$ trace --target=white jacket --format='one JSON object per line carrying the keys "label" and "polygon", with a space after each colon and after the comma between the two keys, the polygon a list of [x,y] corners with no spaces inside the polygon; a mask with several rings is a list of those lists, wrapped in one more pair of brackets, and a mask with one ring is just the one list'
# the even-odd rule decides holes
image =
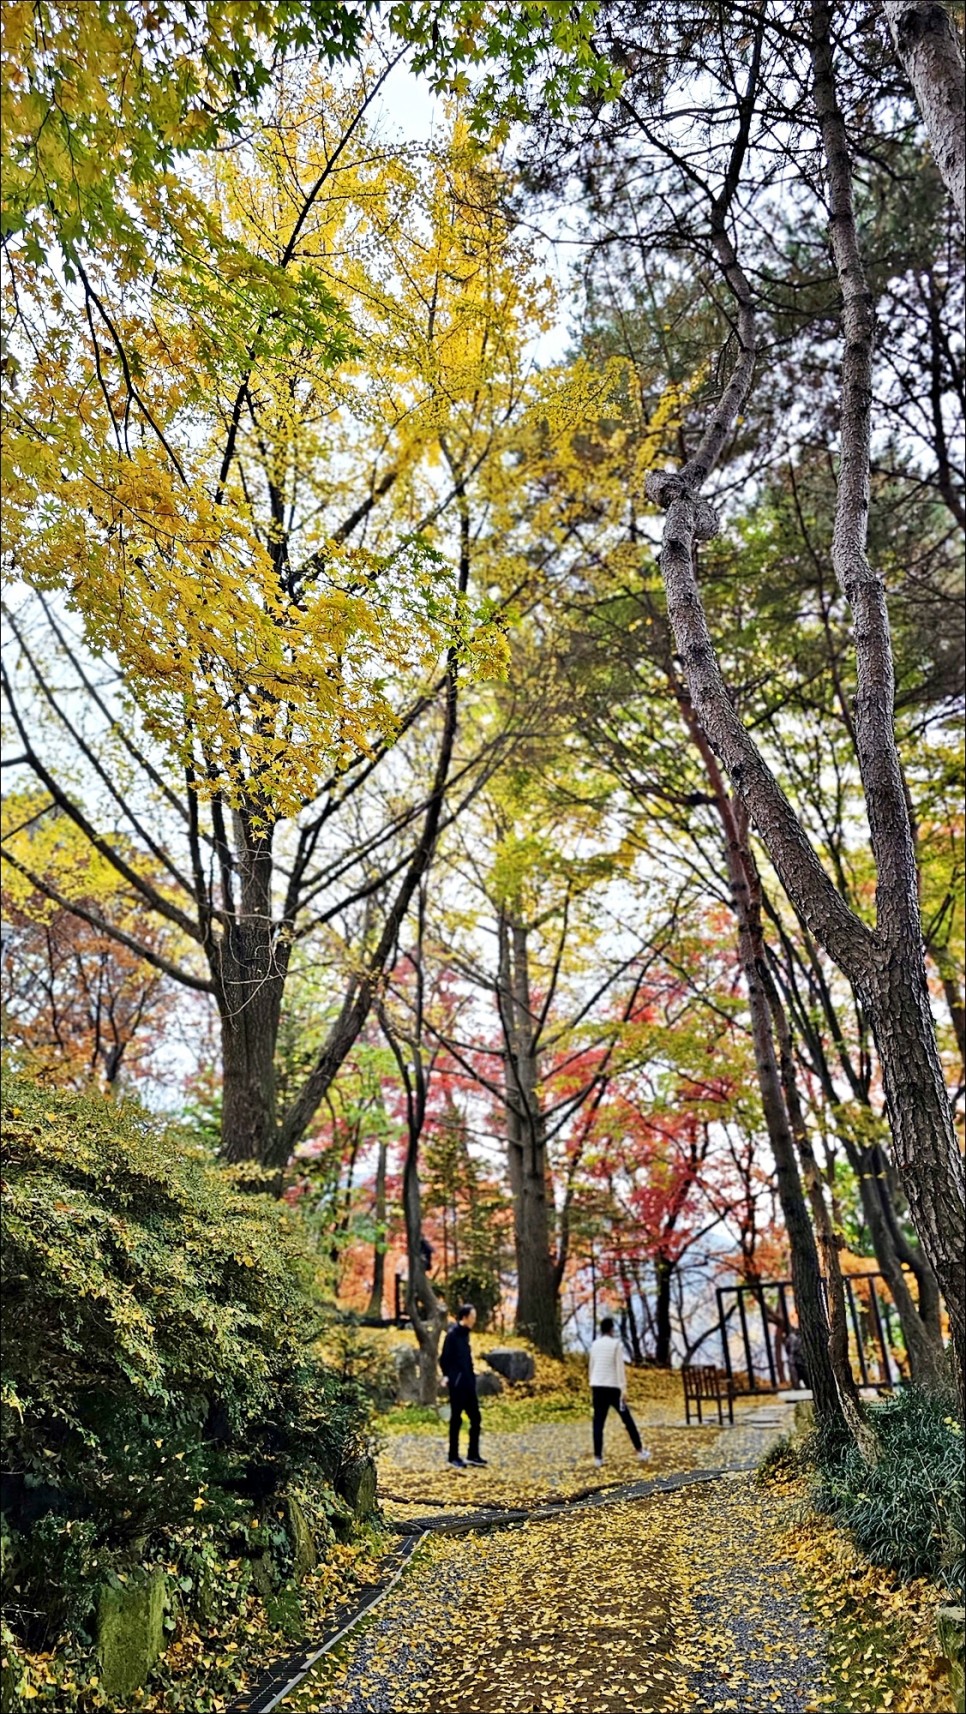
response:
{"label": "white jacket", "polygon": [[601,1335],[595,1339],[591,1345],[589,1363],[589,1383],[592,1388],[599,1387],[618,1389],[623,1396],[625,1389],[625,1372],[623,1351],[619,1340],[613,1335]]}

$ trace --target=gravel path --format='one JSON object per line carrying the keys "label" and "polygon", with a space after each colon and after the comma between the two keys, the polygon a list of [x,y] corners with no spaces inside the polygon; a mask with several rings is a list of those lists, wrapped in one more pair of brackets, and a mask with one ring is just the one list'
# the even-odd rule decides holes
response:
{"label": "gravel path", "polygon": [[710,1489],[692,1493],[689,1531],[695,1542],[695,1563],[690,1595],[697,1633],[705,1642],[705,1661],[691,1674],[691,1687],[698,1696],[697,1708],[738,1710],[746,1714],[807,1714],[822,1680],[825,1638],[806,1608],[795,1569],[776,1549],[776,1523],[782,1503],[761,1495],[747,1476]]}
{"label": "gravel path", "polygon": [[283,1705],[288,1714],[544,1714],[706,1714],[725,1708],[745,1714],[806,1714],[822,1676],[822,1635],[809,1618],[794,1572],[775,1545],[784,1519],[781,1501],[740,1475],[659,1495],[573,1509],[494,1534],[434,1538],[421,1546],[402,1581],[366,1620]]}
{"label": "gravel path", "polygon": [[[446,1469],[437,1436],[415,1433],[390,1438],[379,1461],[384,1508],[418,1548],[412,1563],[386,1565],[402,1579],[316,1664],[298,1688],[278,1702],[279,1693],[319,1646],[280,1666],[245,1707],[332,1714],[510,1714],[559,1709],[576,1714],[695,1714],[724,1709],[760,1714],[804,1714],[822,1664],[791,1568],[772,1554],[773,1523],[765,1497],[743,1475],[787,1429],[788,1412],[773,1403],[740,1410],[735,1427],[689,1428],[657,1409],[641,1424],[654,1461],[641,1468],[618,1425],[612,1423],[603,1471],[591,1465],[584,1421],[550,1422],[491,1436],[489,1469],[461,1476]],[[468,1663],[453,1677],[453,1659]]]}

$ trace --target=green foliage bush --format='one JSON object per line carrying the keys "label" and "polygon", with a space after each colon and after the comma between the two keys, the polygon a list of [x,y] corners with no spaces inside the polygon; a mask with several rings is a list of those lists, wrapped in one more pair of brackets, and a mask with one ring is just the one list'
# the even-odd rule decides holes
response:
{"label": "green foliage bush", "polygon": [[322,1347],[329,1363],[341,1378],[358,1390],[375,1413],[384,1413],[395,1403],[398,1379],[391,1349],[366,1336],[359,1326],[358,1318],[350,1314],[341,1314],[333,1317],[323,1337]]}
{"label": "green foliage bush", "polygon": [[890,1567],[906,1578],[923,1576],[944,1583],[962,1595],[964,1568],[964,1474],[962,1429],[952,1414],[952,1403],[909,1386],[875,1409],[872,1418],[881,1445],[878,1461],[868,1465],[854,1448],[837,1456],[822,1451],[813,1439],[812,1451],[819,1477],[817,1503],[852,1533],[861,1551],[874,1563]]}
{"label": "green foliage bush", "polygon": [[501,1287],[499,1279],[493,1274],[483,1268],[461,1268],[450,1273],[445,1286],[445,1300],[450,1313],[455,1316],[463,1303],[472,1303],[477,1310],[477,1324],[480,1331],[485,1331],[501,1298]]}
{"label": "green foliage bush", "polygon": [[297,1493],[325,1536],[327,1514],[345,1513],[334,1492],[341,1470],[363,1450],[366,1410],[358,1386],[323,1363],[314,1347],[321,1316],[294,1216],[267,1196],[245,1192],[201,1150],[130,1105],[49,1093],[10,1079],[5,1086],[2,1280],[5,1331],[2,1350],[3,1590],[7,1621],[26,1647],[47,1647],[64,1634],[84,1633],[98,1583],[135,1565],[165,1564],[187,1605],[223,1580],[225,1563],[245,1564],[268,1552],[284,1579],[292,1549],[279,1517],[282,1492]]}

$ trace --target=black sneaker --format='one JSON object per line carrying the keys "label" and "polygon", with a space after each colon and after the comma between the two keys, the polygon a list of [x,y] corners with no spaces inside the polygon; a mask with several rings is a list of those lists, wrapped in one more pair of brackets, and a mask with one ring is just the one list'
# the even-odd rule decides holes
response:
{"label": "black sneaker", "polygon": [[468,1458],[466,1462],[470,1467],[487,1467],[488,1461],[479,1456],[475,1458]]}
{"label": "black sneaker", "polygon": [[448,1460],[449,1467],[452,1468],[462,1470],[467,1467],[465,1461],[460,1458]]}

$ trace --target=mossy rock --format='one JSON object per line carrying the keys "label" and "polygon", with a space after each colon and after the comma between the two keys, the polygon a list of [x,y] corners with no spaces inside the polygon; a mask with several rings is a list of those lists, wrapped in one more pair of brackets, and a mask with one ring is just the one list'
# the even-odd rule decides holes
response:
{"label": "mossy rock", "polygon": [[356,1520],[353,1511],[345,1504],[337,1499],[328,1506],[328,1517],[335,1539],[342,1544],[349,1543],[353,1538]]}
{"label": "mossy rock", "polygon": [[222,1584],[213,1567],[206,1565],[196,1583],[194,1604],[199,1617],[207,1624],[213,1621],[219,1609]]}
{"label": "mossy rock", "polygon": [[287,1640],[294,1642],[302,1641],[306,1633],[306,1624],[299,1590],[295,1584],[289,1583],[274,1593],[265,1597],[264,1604],[266,1615],[272,1626],[280,1629]]}
{"label": "mossy rock", "polygon": [[259,1595],[266,1598],[277,1593],[284,1580],[270,1552],[264,1551],[250,1561],[252,1582]]}
{"label": "mossy rock", "polygon": [[292,1548],[294,1574],[297,1581],[304,1579],[318,1564],[318,1554],[315,1540],[302,1506],[294,1495],[288,1494],[285,1498],[286,1525]]}
{"label": "mossy rock", "polygon": [[377,1509],[377,1475],[375,1463],[370,1456],[362,1456],[343,1467],[336,1484],[338,1492],[351,1508],[354,1515],[360,1519],[371,1517]]}
{"label": "mossy rock", "polygon": [[964,1626],[966,1622],[966,1608],[949,1606],[941,1608],[937,1616],[937,1626],[941,1650],[947,1658],[955,1714],[963,1714],[966,1701],[966,1679],[964,1675]]}
{"label": "mossy rock", "polygon": [[145,1681],[165,1646],[164,1620],[167,1603],[167,1579],[162,1571],[135,1578],[127,1584],[113,1583],[102,1585],[97,1601],[96,1636],[102,1688],[107,1696],[123,1705]]}

